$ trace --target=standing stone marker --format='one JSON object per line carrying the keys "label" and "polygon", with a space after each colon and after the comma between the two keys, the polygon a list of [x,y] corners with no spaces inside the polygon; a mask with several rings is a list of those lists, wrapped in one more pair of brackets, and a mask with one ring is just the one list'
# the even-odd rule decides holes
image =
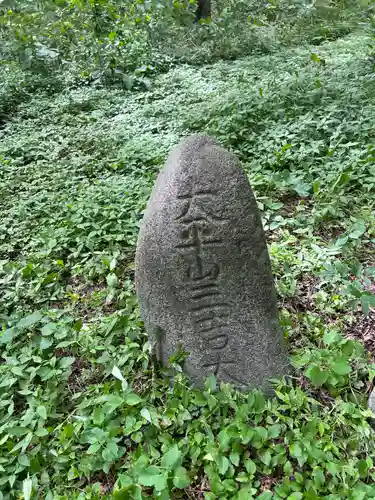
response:
{"label": "standing stone marker", "polygon": [[213,373],[221,381],[233,383],[237,388],[254,387],[268,389],[267,379],[285,375],[287,363],[283,347],[283,340],[279,325],[271,268],[259,211],[252,190],[237,158],[223,149],[211,138],[201,135],[193,135],[183,141],[171,155],[158,177],[146,209],[138,240],[136,259],[136,284],[142,315],[150,339],[156,343],[156,353],[161,363],[167,364],[171,355],[175,354],[179,348],[190,353],[184,364],[184,369],[195,383],[201,386],[206,377]]}

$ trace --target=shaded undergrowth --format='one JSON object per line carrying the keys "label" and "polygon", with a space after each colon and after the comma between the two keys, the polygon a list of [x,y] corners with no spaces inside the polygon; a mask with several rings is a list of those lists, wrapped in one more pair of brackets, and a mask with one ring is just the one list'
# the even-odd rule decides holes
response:
{"label": "shaded undergrowth", "polygon": [[[0,368],[0,492],[4,498],[115,498],[166,498],[307,499],[374,498],[374,482],[372,413],[365,409],[373,378],[374,234],[374,79],[366,53],[367,37],[358,33],[316,46],[307,46],[199,67],[180,65],[151,79],[149,87],[133,91],[115,86],[68,87],[55,94],[43,88],[18,97],[11,113],[6,110],[0,137],[0,317],[2,326]],[[210,378],[204,391],[192,389],[179,370],[178,358],[171,361],[176,372],[173,387],[152,363],[134,292],[134,251],[142,213],[156,176],[170,149],[184,136],[195,131],[208,132],[239,155],[255,191],[265,226],[279,300],[281,321],[295,369],[293,378],[276,384],[275,397],[267,401],[258,393],[240,394]]]}

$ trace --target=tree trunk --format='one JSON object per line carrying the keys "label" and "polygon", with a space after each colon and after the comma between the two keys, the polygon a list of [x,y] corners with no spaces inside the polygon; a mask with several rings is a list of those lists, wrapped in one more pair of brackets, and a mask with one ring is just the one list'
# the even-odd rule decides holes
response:
{"label": "tree trunk", "polygon": [[195,18],[195,23],[202,19],[210,18],[211,14],[211,0],[198,0],[197,4],[197,8]]}

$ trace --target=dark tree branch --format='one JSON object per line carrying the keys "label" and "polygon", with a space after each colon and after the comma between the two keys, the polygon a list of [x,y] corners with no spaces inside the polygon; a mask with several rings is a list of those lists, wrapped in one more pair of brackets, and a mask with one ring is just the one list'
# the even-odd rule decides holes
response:
{"label": "dark tree branch", "polygon": [[209,18],[211,15],[211,0],[198,0],[196,13],[194,23],[197,23],[199,20]]}

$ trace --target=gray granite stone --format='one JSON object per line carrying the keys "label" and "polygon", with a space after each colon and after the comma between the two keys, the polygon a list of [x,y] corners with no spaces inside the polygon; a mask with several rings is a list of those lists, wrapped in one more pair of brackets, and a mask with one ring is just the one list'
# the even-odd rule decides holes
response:
{"label": "gray granite stone", "polygon": [[375,415],[375,389],[373,389],[369,397],[368,402],[368,407]]}
{"label": "gray granite stone", "polygon": [[288,364],[284,352],[282,334],[280,330],[271,268],[259,211],[252,190],[237,158],[223,149],[211,138],[201,135],[194,135],[184,140],[171,154],[165,166],[160,173],[151,195],[140,230],[136,258],[136,285],[142,314],[148,334],[155,343],[157,356],[163,364],[167,364],[171,355],[177,352],[179,347],[190,353],[183,368],[199,386],[213,372],[219,380],[232,383],[239,388],[254,387],[268,389],[267,379],[286,374]]}

